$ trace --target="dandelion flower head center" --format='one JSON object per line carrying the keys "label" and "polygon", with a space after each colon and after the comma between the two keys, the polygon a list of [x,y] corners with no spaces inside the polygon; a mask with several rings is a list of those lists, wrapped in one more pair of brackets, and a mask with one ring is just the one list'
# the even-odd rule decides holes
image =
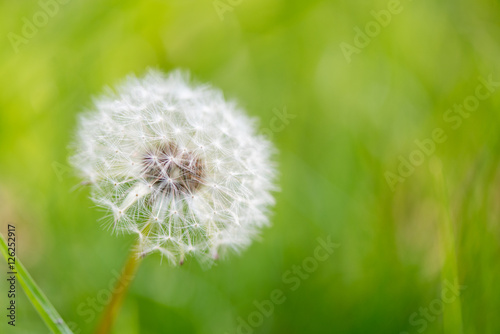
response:
{"label": "dandelion flower head center", "polygon": [[202,159],[186,149],[181,150],[174,142],[168,142],[152,149],[147,150],[142,160],[144,178],[150,182],[158,191],[166,195],[183,196],[193,193],[202,186],[203,182],[204,170]]}

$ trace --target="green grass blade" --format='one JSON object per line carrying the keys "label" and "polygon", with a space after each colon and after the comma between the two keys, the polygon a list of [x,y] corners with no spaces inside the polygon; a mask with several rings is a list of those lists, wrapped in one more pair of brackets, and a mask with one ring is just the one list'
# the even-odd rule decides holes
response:
{"label": "green grass blade", "polygon": [[[431,170],[435,179],[437,196],[440,203],[441,211],[438,221],[441,247],[441,253],[443,264],[441,274],[442,282],[448,281],[452,284],[459,284],[458,269],[456,251],[456,243],[454,233],[454,228],[451,214],[447,188],[442,168],[441,160],[433,159]],[[443,317],[443,334],[463,334],[463,324],[461,308],[461,298],[459,294],[453,302],[445,305],[442,315]]]}
{"label": "green grass blade", "polygon": [[[16,272],[17,279],[21,285],[29,299],[43,320],[53,333],[73,333],[64,322],[56,310],[52,305],[47,298],[34,281],[25,268],[16,256],[15,259],[15,267],[14,271]],[[7,245],[2,235],[0,233],[0,249],[6,260],[10,257],[9,254]]]}

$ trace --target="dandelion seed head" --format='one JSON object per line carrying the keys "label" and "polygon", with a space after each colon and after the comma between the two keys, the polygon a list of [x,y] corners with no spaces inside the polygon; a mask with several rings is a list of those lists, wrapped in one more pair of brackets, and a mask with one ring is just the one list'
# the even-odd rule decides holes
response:
{"label": "dandelion seed head", "polygon": [[272,192],[275,188],[275,170],[272,159],[275,149],[267,139],[257,134],[255,121],[249,117],[232,102],[226,101],[220,91],[208,85],[192,84],[187,73],[176,71],[166,75],[154,69],[139,78],[130,76],[114,91],[95,99],[93,108],[80,117],[77,135],[74,145],[75,153],[70,160],[84,178],[91,184],[92,198],[97,205],[108,209],[111,213],[110,223],[115,231],[138,234],[143,254],[158,251],[173,264],[182,264],[188,256],[209,263],[230,250],[239,251],[248,246],[262,227],[268,224],[269,209],[274,203]]}

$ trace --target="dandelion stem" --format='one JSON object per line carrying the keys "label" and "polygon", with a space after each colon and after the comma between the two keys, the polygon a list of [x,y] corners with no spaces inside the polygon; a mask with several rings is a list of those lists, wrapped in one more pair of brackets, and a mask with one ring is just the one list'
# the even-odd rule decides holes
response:
{"label": "dandelion stem", "polygon": [[95,334],[106,334],[110,332],[119,312],[125,296],[141,262],[143,257],[138,252],[136,247],[133,247],[130,252],[120,277],[116,283],[114,290],[113,290],[111,299],[104,312],[102,319],[95,332]]}

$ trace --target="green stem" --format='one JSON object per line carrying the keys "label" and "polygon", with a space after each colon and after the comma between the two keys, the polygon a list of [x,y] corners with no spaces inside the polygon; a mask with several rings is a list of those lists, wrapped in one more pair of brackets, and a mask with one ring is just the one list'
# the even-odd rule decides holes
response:
{"label": "green stem", "polygon": [[134,246],[130,252],[121,275],[114,288],[111,299],[105,310],[101,321],[94,334],[106,334],[110,332],[119,312],[125,296],[141,262],[143,257],[138,254],[137,250]]}

